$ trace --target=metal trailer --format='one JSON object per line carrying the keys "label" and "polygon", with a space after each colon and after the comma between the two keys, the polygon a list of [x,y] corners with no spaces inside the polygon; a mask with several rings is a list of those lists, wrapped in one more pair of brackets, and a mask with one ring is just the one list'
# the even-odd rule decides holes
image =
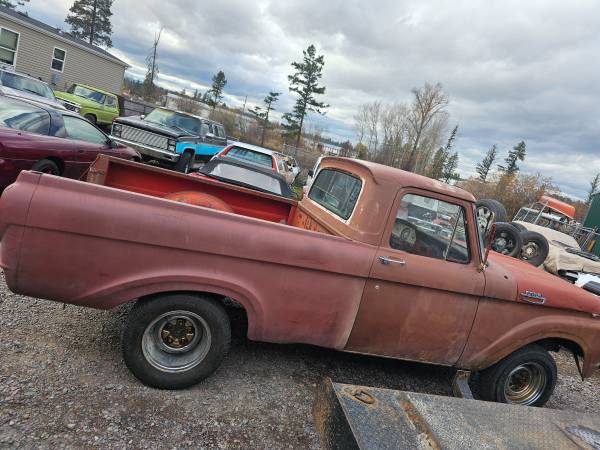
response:
{"label": "metal trailer", "polygon": [[428,449],[600,449],[600,416],[573,412],[485,402],[481,401],[335,383],[326,379],[317,393],[313,410],[315,424],[321,440],[322,448],[339,450]]}

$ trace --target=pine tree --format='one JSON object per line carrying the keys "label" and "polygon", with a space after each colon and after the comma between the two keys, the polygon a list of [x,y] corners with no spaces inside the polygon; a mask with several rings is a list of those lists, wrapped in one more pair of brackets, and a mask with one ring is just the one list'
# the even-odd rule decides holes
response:
{"label": "pine tree", "polygon": [[598,193],[600,185],[600,173],[597,173],[590,183],[590,188],[586,202],[588,206],[591,202],[594,195],[594,194]]}
{"label": "pine tree", "polygon": [[226,87],[227,81],[224,73],[221,69],[218,73],[213,76],[211,89],[207,91],[206,96],[207,103],[211,106],[213,111],[215,110],[216,106],[218,106],[223,97],[223,92],[225,85]]}
{"label": "pine tree", "polygon": [[323,110],[330,106],[325,103],[317,101],[315,96],[324,94],[326,88],[318,84],[321,77],[324,64],[324,55],[317,55],[315,46],[311,44],[306,50],[303,50],[303,58],[302,62],[292,62],[292,66],[296,72],[288,76],[290,83],[289,90],[299,95],[292,112],[283,115],[284,123],[282,125],[287,136],[296,135],[296,147],[299,146],[303,125],[307,113],[312,112],[323,115],[325,114]]}
{"label": "pine tree", "polygon": [[278,101],[278,97],[282,94],[281,93],[271,91],[263,101],[266,107],[263,111],[263,107],[256,106],[254,109],[249,111],[262,121],[262,125],[261,146],[265,145],[264,144],[266,130],[269,125],[269,116],[271,111],[275,110],[273,104]]}
{"label": "pine tree", "polygon": [[448,183],[452,179],[458,180],[460,178],[458,173],[454,172],[458,168],[459,158],[458,152],[456,152],[449,156],[443,168],[442,178],[444,182]]}
{"label": "pine tree", "polygon": [[524,141],[521,141],[515,146],[510,150],[508,155],[505,159],[505,165],[499,165],[498,169],[506,175],[511,176],[515,175],[519,170],[518,161],[524,161],[526,154],[526,145]]}
{"label": "pine tree", "polygon": [[110,37],[112,33],[112,27],[110,19],[112,15],[111,8],[114,0],[76,0],[70,9],[65,22],[70,25],[72,35],[78,38],[85,40],[94,45],[104,45],[109,48],[113,45]]}
{"label": "pine tree", "polygon": [[444,168],[446,165],[450,156],[450,151],[452,147],[456,137],[458,130],[458,125],[456,125],[452,131],[449,137],[445,146],[438,149],[434,155],[430,168],[429,168],[427,176],[434,179],[438,180],[443,178],[444,174]]}
{"label": "pine tree", "polygon": [[481,182],[485,182],[497,155],[497,147],[495,143],[488,151],[486,155],[482,161],[476,165],[476,171],[479,175],[479,179]]}

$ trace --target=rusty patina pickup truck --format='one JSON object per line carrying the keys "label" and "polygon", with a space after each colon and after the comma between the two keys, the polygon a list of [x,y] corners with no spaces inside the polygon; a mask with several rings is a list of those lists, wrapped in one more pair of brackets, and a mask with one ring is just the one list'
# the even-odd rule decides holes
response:
{"label": "rusty patina pickup truck", "polygon": [[589,378],[600,363],[600,298],[526,263],[486,251],[475,220],[475,199],[467,192],[427,178],[380,165],[341,158],[324,158],[308,193],[299,202],[210,179],[189,176],[103,156],[92,166],[86,183],[33,172],[23,172],[0,198],[0,261],[9,288],[16,293],[97,308],[109,308],[136,300],[123,333],[124,360],[135,376],[150,386],[173,389],[190,386],[208,376],[218,367],[230,346],[230,323],[223,304],[235,300],[247,313],[249,339],[279,343],[305,343],[344,351],[451,366],[473,372],[478,398],[528,405],[543,405],[552,394],[557,377],[556,365],[550,353],[564,347],[582,359],[581,376]]}

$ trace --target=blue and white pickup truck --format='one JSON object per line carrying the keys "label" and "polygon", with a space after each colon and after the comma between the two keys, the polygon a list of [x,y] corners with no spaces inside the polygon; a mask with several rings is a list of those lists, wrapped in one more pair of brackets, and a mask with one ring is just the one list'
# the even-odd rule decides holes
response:
{"label": "blue and white pickup truck", "polygon": [[223,125],[198,116],[165,108],[156,108],[146,116],[119,117],[113,121],[111,136],[117,141],[138,150],[145,161],[155,160],[163,166],[185,173],[189,172],[195,162],[205,162],[209,160],[227,145],[227,139],[225,129]]}

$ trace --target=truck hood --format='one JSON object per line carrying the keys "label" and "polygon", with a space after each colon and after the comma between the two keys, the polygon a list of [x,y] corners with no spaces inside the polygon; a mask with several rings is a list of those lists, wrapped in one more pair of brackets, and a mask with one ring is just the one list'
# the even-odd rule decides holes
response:
{"label": "truck hood", "polygon": [[192,134],[184,132],[178,129],[169,127],[142,119],[140,116],[130,116],[126,117],[120,117],[114,120],[115,122],[160,134],[177,139],[184,137],[194,137]]}
{"label": "truck hood", "polygon": [[[486,271],[486,297],[497,297],[506,300],[512,300],[522,303],[539,303],[546,307],[573,310],[594,314],[600,314],[600,297],[543,270],[520,260],[502,255],[491,251],[488,260],[489,265]],[[499,277],[505,283],[511,285],[509,289],[496,289]],[[488,271],[491,278],[495,278],[492,288],[493,292],[488,292]],[[500,296],[494,295],[496,291],[501,292]]]}

